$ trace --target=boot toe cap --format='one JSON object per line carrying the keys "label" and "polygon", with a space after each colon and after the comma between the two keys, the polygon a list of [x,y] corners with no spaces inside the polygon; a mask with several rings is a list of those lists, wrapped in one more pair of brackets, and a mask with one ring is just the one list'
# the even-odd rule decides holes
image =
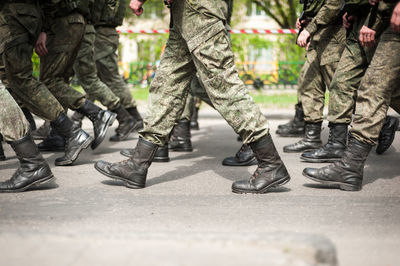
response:
{"label": "boot toe cap", "polygon": [[239,180],[241,181],[237,181],[232,184],[232,192],[237,193],[245,193],[249,192],[250,193],[256,191],[255,187],[247,180]]}
{"label": "boot toe cap", "polygon": [[317,177],[318,173],[318,168],[305,168],[303,171],[303,175],[307,176],[305,177],[310,177],[314,178]]}

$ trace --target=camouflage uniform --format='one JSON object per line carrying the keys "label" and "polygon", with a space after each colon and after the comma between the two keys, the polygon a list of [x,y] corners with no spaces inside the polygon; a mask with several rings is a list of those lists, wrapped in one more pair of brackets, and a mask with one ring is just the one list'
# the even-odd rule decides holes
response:
{"label": "camouflage uniform", "polygon": [[129,88],[119,73],[117,52],[119,44],[119,35],[115,27],[122,25],[123,16],[118,15],[119,12],[125,13],[126,7],[126,1],[118,0],[116,1],[109,1],[108,5],[106,4],[105,9],[103,9],[101,17],[98,23],[95,24],[96,33],[96,37],[94,45],[95,49],[95,59],[99,78],[111,89],[116,96],[120,98],[121,103],[126,109],[138,106],[137,105],[132,96]]}
{"label": "camouflage uniform", "polygon": [[0,132],[3,137],[5,141],[15,141],[21,139],[28,134],[30,128],[29,123],[25,117],[22,111],[18,105],[10,94],[4,86],[0,82]]}
{"label": "camouflage uniform", "polygon": [[[353,12],[349,15],[355,15],[357,19],[352,26],[352,28],[347,37],[345,45],[345,48],[330,86],[329,106],[328,121],[334,123],[341,123],[350,124],[355,105],[356,93],[362,78],[371,60],[377,46],[369,47],[361,46],[359,39],[360,31],[363,25],[367,26],[376,31],[376,39],[378,39],[384,28],[382,19],[375,19],[375,23],[371,24],[369,21],[370,16],[369,11],[371,7],[367,1],[359,1],[360,3],[354,8],[357,12]],[[380,9],[386,8],[386,4],[380,1],[379,6]]]}
{"label": "camouflage uniform", "polygon": [[243,83],[240,79],[234,63],[234,56],[231,49],[228,33],[225,28],[228,6],[225,1],[206,0],[192,1],[175,1],[172,6],[173,25],[160,65],[150,88],[150,92],[158,97],[152,97],[144,130],[140,133],[143,138],[162,147],[168,141],[168,135],[184,106],[184,101],[189,91],[189,85],[196,71],[203,83],[209,97],[214,106],[246,143],[254,142],[269,134],[269,129],[265,118],[253,101]]}
{"label": "camouflage uniform", "polygon": [[41,1],[46,20],[45,25],[46,27],[47,41],[46,45],[49,52],[40,58],[40,79],[48,88],[65,108],[69,108],[75,110],[80,108],[85,102],[85,95],[73,89],[69,84],[70,80],[74,73],[73,67],[85,29],[85,21],[83,16],[79,13],[75,11],[69,14],[63,15],[64,11],[50,0],[48,1]]}
{"label": "camouflage uniform", "polygon": [[330,84],[340,58],[340,56],[344,48],[345,35],[345,31],[341,23],[339,14],[342,1],[338,0],[328,0],[321,8],[305,29],[310,33],[312,37],[307,54],[307,58],[306,63],[309,67],[304,70],[304,77],[299,89],[301,92],[300,100],[302,103],[304,111],[304,121],[312,123],[317,123],[323,121],[323,110],[325,98],[325,93],[326,87]]}
{"label": "camouflage uniform", "polygon": [[95,99],[99,101],[110,110],[114,110],[119,106],[120,102],[120,98],[116,96],[110,88],[100,80],[97,74],[97,70],[94,55],[94,44],[96,37],[96,32],[94,26],[90,24],[86,24],[85,33],[81,44],[79,50],[74,66],[74,70],[80,84],[88,95],[90,99]]}
{"label": "camouflage uniform", "polygon": [[379,136],[379,133],[385,120],[387,111],[390,104],[400,114],[400,92],[399,88],[400,80],[400,34],[393,31],[388,27],[382,35],[371,63],[368,68],[361,82],[358,92],[354,117],[351,125],[352,127],[350,131],[352,136],[358,140],[366,144],[375,145]]}
{"label": "camouflage uniform", "polygon": [[35,114],[47,120],[52,121],[56,120],[64,111],[64,109],[50,91],[32,75],[33,68],[32,59],[33,49],[42,24],[40,12],[34,0],[28,0],[24,3],[21,2],[17,3],[5,3],[1,10],[0,17],[0,36],[2,36],[0,40],[0,78],[8,89],[9,88],[13,96],[20,100]]}

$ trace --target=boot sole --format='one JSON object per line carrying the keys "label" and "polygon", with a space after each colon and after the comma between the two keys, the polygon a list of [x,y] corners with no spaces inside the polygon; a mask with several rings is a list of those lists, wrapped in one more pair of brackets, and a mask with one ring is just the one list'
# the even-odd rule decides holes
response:
{"label": "boot sole", "polygon": [[297,151],[293,151],[283,150],[283,152],[288,153],[299,153],[311,151],[316,149],[321,148],[319,147],[317,148],[313,148],[302,150]]}
{"label": "boot sole", "polygon": [[303,172],[302,175],[312,180],[322,184],[329,185],[334,185],[335,187],[345,191],[359,191],[361,190],[361,186],[358,186],[340,182],[331,181],[321,180],[308,175],[307,174]]}
{"label": "boot sole", "polygon": [[297,134],[280,134],[276,133],[277,136],[282,137],[299,137],[301,138],[305,136],[304,134],[299,135]]}
{"label": "boot sole", "polygon": [[178,152],[192,152],[193,150],[193,148],[170,148],[171,151]]}
{"label": "boot sole", "polygon": [[73,155],[71,159],[71,160],[60,162],[55,162],[55,165],[58,166],[67,166],[73,164],[76,160],[83,149],[87,149],[92,143],[95,140],[90,136],[89,136],[76,152]]}
{"label": "boot sole", "polygon": [[102,142],[104,139],[110,126],[113,124],[117,116],[117,115],[113,113],[109,118],[104,129],[102,134],[100,135],[93,141],[91,146],[92,150],[96,149]]}
{"label": "boot sole", "polygon": [[116,180],[123,181],[126,187],[134,189],[141,189],[145,187],[145,184],[141,184],[134,182],[133,182],[122,177],[110,174],[104,171],[100,168],[98,168],[96,164],[94,166],[96,170],[100,172],[102,174],[106,176]]}
{"label": "boot sole", "polygon": [[253,158],[249,161],[240,163],[233,164],[229,164],[222,162],[222,165],[227,166],[247,166],[256,165],[257,163],[257,161],[255,157]]}
{"label": "boot sole", "polygon": [[161,158],[163,157],[156,158],[156,156],[153,160],[153,162],[169,162],[170,160],[169,156],[168,158]]}
{"label": "boot sole", "polygon": [[317,159],[309,158],[301,156],[300,159],[304,161],[304,162],[317,163],[329,163],[336,162],[341,160],[341,158],[331,158],[321,159]]}
{"label": "boot sole", "polygon": [[21,188],[13,190],[1,190],[0,193],[6,193],[21,192],[25,191],[33,186],[39,186],[48,182],[54,179],[54,175],[52,174],[48,176],[41,179],[37,180],[36,181]]}
{"label": "boot sole", "polygon": [[260,190],[248,190],[234,189],[233,187],[232,191],[233,193],[242,194],[249,194],[247,193],[256,194],[264,194],[271,188],[275,188],[284,185],[290,181],[290,176],[288,175],[283,178],[276,181],[267,186]]}

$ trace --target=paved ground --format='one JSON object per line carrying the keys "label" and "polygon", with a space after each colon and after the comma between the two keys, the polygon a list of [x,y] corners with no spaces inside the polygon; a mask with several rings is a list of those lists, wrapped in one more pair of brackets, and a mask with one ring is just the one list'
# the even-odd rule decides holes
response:
{"label": "paved ground", "polygon": [[[309,265],[301,263],[314,261],[308,257],[318,256],[309,247],[321,246],[318,239],[324,237],[331,240],[336,247],[340,265],[385,265],[399,265],[400,229],[400,170],[399,161],[400,137],[396,139],[393,147],[381,157],[372,152],[367,162],[364,186],[362,192],[347,192],[323,188],[301,176],[302,168],[313,165],[318,167],[324,164],[308,164],[300,162],[296,154],[281,154],[293,179],[286,186],[263,195],[232,195],[230,188],[233,181],[248,177],[256,167],[232,168],[221,166],[221,160],[228,155],[233,155],[240,146],[234,133],[222,119],[213,111],[206,109],[200,112],[200,131],[193,131],[194,153],[170,153],[171,163],[154,163],[149,172],[147,188],[142,190],[130,190],[94,171],[93,163],[100,159],[115,161],[125,159],[119,153],[120,149],[134,146],[137,136],[130,141],[115,144],[107,141],[95,151],[86,150],[74,167],[52,167],[57,180],[43,189],[17,194],[0,195],[0,248],[4,265],[129,265],[136,261],[138,265]],[[9,161],[0,163],[0,181],[8,178],[17,166],[17,162],[10,148],[5,146]],[[274,111],[264,110],[269,119],[272,131],[289,116],[289,112],[279,115]],[[297,139],[275,138],[276,147],[281,151],[283,146]],[[59,154],[50,153],[44,156],[52,163]],[[90,125],[86,121],[84,127],[89,129]],[[273,249],[283,245],[285,249]]]}

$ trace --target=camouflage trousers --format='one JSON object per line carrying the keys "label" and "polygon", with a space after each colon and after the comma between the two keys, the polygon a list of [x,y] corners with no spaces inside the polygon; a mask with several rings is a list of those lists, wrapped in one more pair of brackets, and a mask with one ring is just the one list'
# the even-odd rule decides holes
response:
{"label": "camouflage trousers", "polygon": [[126,108],[131,108],[136,106],[136,103],[133,98],[130,92],[129,88],[119,73],[117,52],[119,43],[119,35],[115,28],[101,26],[96,28],[96,37],[94,45],[95,47],[95,57],[98,75],[101,81],[107,85],[118,98],[120,98],[120,103]]}
{"label": "camouflage trousers", "polygon": [[85,22],[83,16],[78,13],[73,13],[67,16],[54,18],[50,22],[51,27],[50,32],[47,33],[47,44],[48,53],[40,58],[40,79],[47,87],[64,107],[75,110],[81,107],[85,101],[85,95],[72,88],[69,84],[71,79],[74,74],[73,67],[85,29]]}
{"label": "camouflage trousers", "polygon": [[382,35],[373,58],[362,79],[358,92],[355,113],[351,125],[352,127],[350,131],[353,136],[360,141],[368,144],[375,145],[379,136],[380,131],[382,127],[389,107],[389,105],[400,114],[400,34],[395,32],[388,28]]}
{"label": "camouflage trousers", "polygon": [[300,100],[302,104],[304,112],[304,121],[311,123],[315,123],[323,121],[323,110],[325,102],[325,93],[326,89],[330,84],[336,69],[342,52],[344,48],[345,32],[341,25],[332,25],[314,35],[307,53],[306,66],[303,71],[303,76],[301,84],[299,86],[300,94]]}
{"label": "camouflage trousers", "polygon": [[334,123],[343,123],[350,124],[355,106],[355,102],[357,95],[357,90],[375,51],[375,47],[365,47],[361,46],[358,40],[361,27],[363,26],[365,19],[360,18],[355,23],[345,42],[345,48],[342,54],[336,71],[331,82],[330,87],[328,121]]}
{"label": "camouflage trousers", "polygon": [[154,97],[150,97],[150,103],[147,118],[144,123],[144,129],[139,133],[143,138],[158,145],[163,145],[167,142],[169,134],[177,118],[181,115],[190,86],[189,85],[196,72],[203,83],[205,90],[213,105],[229,124],[243,139],[244,143],[254,142],[269,134],[269,128],[266,120],[252,99],[243,83],[240,79],[234,63],[234,56],[232,51],[228,34],[224,25],[228,7],[224,0],[201,0],[195,1],[183,0],[173,2],[171,11],[174,24],[170,31],[169,38],[156,75],[151,84],[150,91]]}
{"label": "camouflage trousers", "polygon": [[27,135],[30,129],[29,123],[26,119],[25,116],[20,108],[8,91],[0,82],[0,132],[3,137],[5,141],[15,141],[20,139]]}
{"label": "camouflage trousers", "polygon": [[93,25],[87,24],[85,29],[85,33],[82,40],[76,60],[74,66],[74,70],[80,84],[87,94],[90,99],[96,100],[100,101],[102,105],[106,106],[109,110],[113,110],[117,108],[120,103],[120,99],[112,91],[109,87],[100,80],[97,74],[97,70],[94,55],[94,44],[96,37],[96,32]]}
{"label": "camouflage trousers", "polygon": [[33,69],[32,59],[33,49],[37,37],[41,29],[41,18],[40,11],[36,5],[30,4],[15,3],[13,4],[5,4],[0,13],[0,52],[0,78],[15,98],[24,104],[30,111],[46,120],[53,121],[64,111],[63,107],[45,85],[40,82],[32,75]]}
{"label": "camouflage trousers", "polygon": [[307,73],[308,68],[309,66],[309,62],[306,60],[300,72],[298,79],[297,100],[297,104],[301,105],[301,97],[303,93],[303,91],[302,91],[305,87],[301,86],[302,82],[303,82],[305,73]]}
{"label": "camouflage trousers", "polygon": [[208,95],[203,86],[196,75],[195,75],[190,84],[190,90],[187,97],[182,115],[181,114],[180,120],[190,120],[192,116],[193,112],[196,102],[196,98],[197,98],[202,101],[205,102],[214,108],[214,107]]}

